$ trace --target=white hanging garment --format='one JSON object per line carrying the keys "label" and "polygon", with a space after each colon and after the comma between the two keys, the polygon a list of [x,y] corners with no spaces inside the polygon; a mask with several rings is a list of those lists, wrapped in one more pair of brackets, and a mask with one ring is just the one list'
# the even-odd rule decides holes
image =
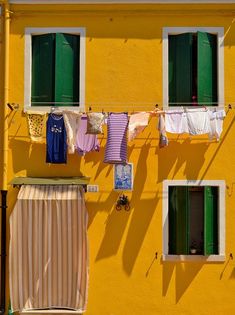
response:
{"label": "white hanging garment", "polygon": [[210,120],[210,125],[211,129],[209,135],[210,140],[213,140],[211,139],[216,138],[217,141],[219,141],[221,134],[223,130],[223,121],[226,115],[225,111],[223,110],[217,110],[215,111],[211,111],[209,112]]}
{"label": "white hanging garment", "polygon": [[208,134],[211,132],[210,121],[210,117],[209,112],[207,109],[203,108],[195,108],[191,109],[186,109],[186,113],[188,125],[188,133],[191,135],[197,135]]}
{"label": "white hanging garment", "polygon": [[165,126],[165,122],[164,115],[160,114],[159,117],[158,123],[159,137],[159,147],[162,148],[168,146],[168,139],[166,133]]}
{"label": "white hanging garment", "polygon": [[184,133],[188,133],[188,126],[186,114],[183,109],[175,109],[171,110],[166,110],[165,113],[165,128],[167,132],[172,133],[180,134]]}
{"label": "white hanging garment", "polygon": [[80,119],[82,115],[82,114],[77,112],[66,110],[64,110],[63,113],[64,122],[66,130],[67,137],[68,153],[70,154],[74,154],[76,149],[76,138],[77,132],[79,128]]}

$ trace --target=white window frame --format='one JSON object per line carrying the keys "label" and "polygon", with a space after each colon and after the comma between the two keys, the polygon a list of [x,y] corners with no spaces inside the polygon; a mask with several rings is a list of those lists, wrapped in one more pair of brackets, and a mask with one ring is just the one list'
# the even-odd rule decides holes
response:
{"label": "white window frame", "polygon": [[[169,93],[168,70],[168,41],[169,35],[174,35],[191,32],[191,33],[195,33],[199,31],[201,32],[205,32],[217,35],[217,73],[218,95],[218,103],[219,105],[215,108],[224,108],[224,27],[164,27],[163,30],[163,106],[166,110],[166,108],[171,108],[173,107],[168,105],[169,101]],[[174,106],[175,109],[178,106]]]}
{"label": "white window frame", "polygon": [[[162,254],[163,261],[218,261],[225,261],[225,180],[163,180],[163,213],[162,217],[163,231],[163,256]],[[218,187],[218,222],[218,250],[219,254],[217,255],[170,255],[169,252],[169,208],[168,204],[169,194],[169,186],[214,186]]]}
{"label": "white window frame", "polygon": [[60,106],[59,109],[68,109],[79,110],[83,111],[85,108],[85,49],[86,31],[84,27],[72,27],[74,28],[66,27],[54,27],[46,28],[42,27],[38,28],[29,28],[25,28],[25,44],[24,61],[25,59],[24,68],[24,110],[33,110],[49,112],[54,105],[48,106],[31,106],[31,95],[32,73],[32,35],[38,35],[54,33],[62,33],[78,35],[80,36],[80,60],[79,91],[79,98],[80,106],[65,106],[67,107]]}

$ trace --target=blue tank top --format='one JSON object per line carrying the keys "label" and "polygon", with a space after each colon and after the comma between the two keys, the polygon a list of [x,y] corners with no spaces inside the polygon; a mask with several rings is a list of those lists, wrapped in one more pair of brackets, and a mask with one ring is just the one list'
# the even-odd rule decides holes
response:
{"label": "blue tank top", "polygon": [[49,114],[47,122],[47,145],[46,162],[49,163],[55,163],[57,164],[62,163],[66,163],[67,161],[67,153],[66,132],[64,124],[63,115]]}

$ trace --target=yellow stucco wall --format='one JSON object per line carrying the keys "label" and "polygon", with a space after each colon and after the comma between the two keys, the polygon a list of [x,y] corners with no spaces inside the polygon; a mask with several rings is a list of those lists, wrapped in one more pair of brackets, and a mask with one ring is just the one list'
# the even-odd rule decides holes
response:
{"label": "yellow stucco wall", "polygon": [[[11,6],[12,13],[10,43],[10,81],[9,102],[20,103],[20,109],[15,112],[9,112],[9,159],[8,175],[9,181],[15,176],[76,176],[82,174],[91,177],[91,184],[99,185],[100,193],[87,193],[86,198],[89,215],[90,271],[89,297],[87,315],[110,315],[201,314],[232,315],[235,311],[235,261],[229,259],[229,253],[235,253],[235,204],[234,181],[235,159],[235,110],[227,111],[222,139],[219,143],[209,142],[207,137],[169,136],[170,146],[162,150],[158,148],[159,135],[156,129],[156,118],[152,118],[150,124],[140,136],[128,146],[129,161],[134,163],[134,191],[128,194],[131,201],[131,212],[116,211],[115,206],[119,193],[113,190],[113,167],[102,163],[107,133],[100,137],[101,143],[101,153],[92,153],[83,157],[69,156],[67,165],[46,165],[45,160],[45,144],[31,144],[28,137],[26,119],[23,113],[24,87],[24,27],[86,27],[86,68],[85,95],[86,103],[102,104],[98,106],[92,106],[93,110],[110,110],[110,106],[104,104],[116,104],[115,111],[129,111],[134,107],[129,104],[138,104],[149,110],[153,109],[155,103],[161,102],[163,93],[162,52],[162,28],[168,26],[203,26],[224,27],[225,35],[224,45],[225,61],[225,103],[235,103],[235,27],[233,10],[235,6],[202,6],[198,5],[190,6],[139,5],[135,6],[33,6]],[[226,181],[226,263],[184,263],[162,262],[162,183],[163,179],[210,179]],[[8,205],[9,214],[16,200],[17,189],[9,186]],[[153,260],[157,251],[158,259]]]}

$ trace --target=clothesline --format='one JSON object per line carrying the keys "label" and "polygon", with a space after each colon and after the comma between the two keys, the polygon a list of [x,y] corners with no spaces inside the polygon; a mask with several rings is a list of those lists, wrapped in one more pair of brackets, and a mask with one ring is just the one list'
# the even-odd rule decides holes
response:
{"label": "clothesline", "polygon": [[[101,112],[105,113],[114,112],[129,112],[130,115],[134,113],[143,111],[147,112],[151,114],[155,113],[156,114],[163,114],[167,111],[172,110],[178,110],[194,108],[206,108],[209,110],[222,110],[220,109],[230,110],[235,109],[235,103],[230,103],[222,105],[216,106],[206,106],[207,102],[202,105],[190,106],[183,106],[190,103],[179,104],[182,106],[175,106],[163,107],[158,103],[155,104],[151,103],[133,103],[131,104],[125,103],[125,108],[123,103],[86,103],[85,108],[81,109],[77,106],[73,108],[65,106],[47,106],[46,108],[33,106],[22,110],[24,114],[28,112],[35,111],[35,112],[40,111],[48,113],[55,111],[59,114],[62,114],[62,111],[67,110],[72,110],[75,112],[87,113],[92,112]],[[8,106],[12,111],[17,109],[20,107]],[[64,105],[68,103],[55,103],[57,104]],[[78,103],[69,103],[70,105],[76,104],[80,104]],[[48,104],[56,104],[53,102],[49,103],[45,103]]]}
{"label": "clothesline", "polygon": [[[136,107],[128,110],[122,110],[119,106],[119,111],[116,112],[125,112],[130,115],[139,112],[145,112],[150,114],[154,116],[155,115],[159,115],[167,113],[165,112],[175,111],[179,110],[180,111],[186,111],[192,109],[197,110],[197,109],[201,111],[202,109],[209,110],[217,111],[223,109],[220,107],[209,107],[203,106],[183,107],[184,106],[178,107],[171,107],[164,109],[165,108],[160,108],[156,105],[155,104],[155,108],[152,110],[143,109],[141,110]],[[60,115],[62,115],[64,111],[68,111],[85,114],[93,112],[102,112],[103,114],[107,114],[110,112],[115,112],[112,110],[105,110],[104,112],[104,109],[100,110],[95,110],[90,106],[87,111],[82,110],[75,108],[74,109],[68,108],[63,108],[55,106],[51,106],[49,112],[47,113],[54,113]],[[25,110],[22,112],[26,113],[41,112],[36,108],[33,108]],[[235,104],[233,108],[231,104],[230,103],[227,107],[228,110],[233,109],[235,109]]]}
{"label": "clothesline", "polygon": [[[62,110],[67,109],[72,106],[74,111],[82,112],[80,108],[82,107],[83,111],[89,112],[92,111],[103,112],[118,111],[125,112],[129,111],[133,113],[139,111],[148,111],[152,109],[150,108],[162,110],[189,108],[193,108],[208,107],[208,109],[226,109],[228,110],[235,109],[235,103],[231,102],[220,104],[217,102],[203,102],[205,103],[186,102],[180,103],[176,102],[172,102],[168,104],[162,103],[162,101],[158,101],[154,102],[130,102],[132,103],[124,102],[88,102],[84,103],[76,102],[32,102],[30,106],[26,106],[22,111],[22,113],[26,113],[29,111],[39,111],[48,113],[54,108],[59,108]],[[18,103],[8,103],[7,105],[11,111],[18,111],[20,107],[23,107]],[[44,106],[48,104],[50,106]],[[83,105],[80,107],[79,105]]]}
{"label": "clothesline", "polygon": [[[127,140],[132,141],[148,126],[153,112],[154,114],[165,113],[165,115],[159,115],[158,124],[156,128],[159,132],[159,147],[162,148],[168,146],[168,141],[167,132],[175,134],[181,134],[186,133],[190,135],[198,135],[207,134],[210,140],[215,139],[219,140],[223,129],[223,121],[226,114],[224,109],[213,110],[205,108],[192,108],[177,110],[162,111],[157,108],[153,111],[149,112],[145,111],[136,113],[128,117],[128,112],[118,112],[120,113],[109,112],[107,116],[101,112],[95,112],[83,113],[76,111],[66,110],[62,110],[62,114],[58,114],[55,107],[51,107],[56,111],[52,111],[48,116],[46,124],[47,129],[46,144],[46,163],[67,163],[67,154],[73,154],[76,152],[80,155],[84,155],[92,151],[99,151],[100,147],[99,139],[97,137],[98,134],[103,134],[103,125],[107,124],[107,137],[105,150],[104,163],[115,164],[127,164]],[[42,131],[46,116],[45,112],[32,112],[27,112],[29,132],[32,141],[40,142],[42,139]]]}

